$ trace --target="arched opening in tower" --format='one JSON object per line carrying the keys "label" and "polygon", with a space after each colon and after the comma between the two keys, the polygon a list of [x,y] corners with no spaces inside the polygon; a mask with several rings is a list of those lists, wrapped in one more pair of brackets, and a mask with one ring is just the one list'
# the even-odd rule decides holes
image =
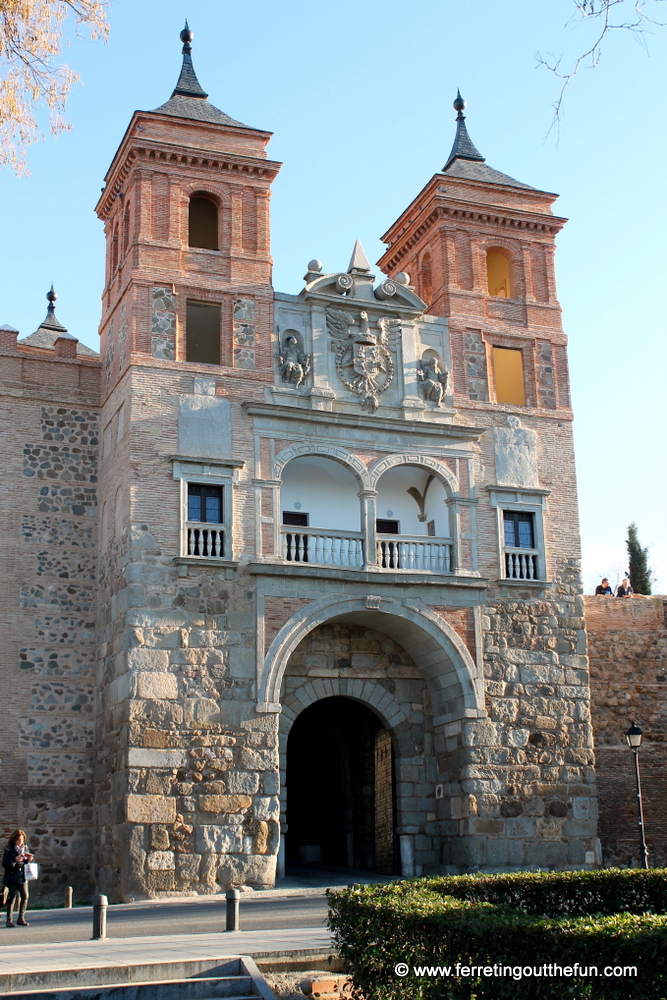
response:
{"label": "arched opening in tower", "polygon": [[490,296],[510,299],[514,296],[511,284],[510,263],[507,255],[500,250],[491,249],[486,252],[487,279],[488,291]]}
{"label": "arched opening in tower", "polygon": [[189,201],[188,239],[189,247],[217,250],[219,246],[218,229],[218,212],[216,204],[208,198],[200,196],[193,196]]}
{"label": "arched opening in tower", "polygon": [[395,827],[396,808],[392,742],[390,734],[376,715],[361,703],[345,697],[330,697],[309,706],[295,720],[288,739],[286,776],[287,810],[286,860],[289,867],[335,867],[373,871],[383,874],[394,874],[396,870]]}

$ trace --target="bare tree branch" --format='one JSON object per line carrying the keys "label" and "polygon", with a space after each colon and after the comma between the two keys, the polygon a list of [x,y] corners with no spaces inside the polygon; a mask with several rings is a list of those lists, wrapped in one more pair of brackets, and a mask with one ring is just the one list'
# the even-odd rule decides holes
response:
{"label": "bare tree branch", "polygon": [[85,26],[92,38],[106,37],[108,28],[106,17],[109,0],[0,0],[0,166],[10,166],[18,173],[26,172],[26,147],[42,135],[35,116],[36,105],[45,104],[49,111],[51,131],[55,133],[69,128],[63,114],[69,91],[78,78],[67,66],[57,63],[61,52],[65,22],[73,16],[78,28]]}
{"label": "bare tree branch", "polygon": [[574,10],[567,24],[586,23],[593,25],[594,31],[593,39],[589,47],[564,68],[562,56],[536,54],[538,65],[544,66],[556,75],[562,82],[557,99],[553,104],[554,114],[550,130],[559,128],[566,89],[582,68],[595,68],[599,63],[604,42],[612,31],[625,31],[630,33],[646,47],[645,35],[650,32],[651,26],[664,26],[664,22],[651,15],[658,12],[655,5],[667,2],[667,0],[572,0]]}

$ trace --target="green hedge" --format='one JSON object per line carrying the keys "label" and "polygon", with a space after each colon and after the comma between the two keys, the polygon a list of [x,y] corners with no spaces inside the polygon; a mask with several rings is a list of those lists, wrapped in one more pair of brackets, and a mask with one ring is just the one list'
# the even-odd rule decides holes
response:
{"label": "green hedge", "polygon": [[553,873],[527,872],[495,875],[471,875],[433,878],[423,881],[434,891],[468,901],[506,904],[527,913],[547,916],[628,913],[667,913],[667,870],[602,869],[593,871],[577,871]]}
{"label": "green hedge", "polygon": [[[374,886],[357,886],[328,892],[330,910],[329,923],[346,967],[353,978],[357,994],[367,1000],[431,1000],[502,1000],[512,998],[611,1000],[665,1000],[667,996],[667,916],[634,912],[609,913],[612,899],[628,900],[634,884],[653,901],[658,895],[657,885],[667,872],[619,872],[617,892],[605,880],[611,873],[603,872],[419,879]],[[588,889],[578,907],[604,905],[608,912],[575,916],[538,916],[535,911],[539,899],[555,911],[559,885],[567,905],[574,905],[577,884]],[[552,975],[526,976],[522,969],[550,967],[573,968],[577,962],[580,968],[598,967],[598,976]],[[637,967],[637,976],[604,976],[604,968]],[[415,975],[415,967],[449,967],[450,974]],[[409,967],[408,976],[398,976],[394,970],[399,962]],[[507,886],[514,906],[499,903]],[[486,974],[463,973],[473,967],[487,969]],[[494,895],[494,902],[479,899],[480,895]],[[538,888],[540,880],[545,888],[541,895]]]}

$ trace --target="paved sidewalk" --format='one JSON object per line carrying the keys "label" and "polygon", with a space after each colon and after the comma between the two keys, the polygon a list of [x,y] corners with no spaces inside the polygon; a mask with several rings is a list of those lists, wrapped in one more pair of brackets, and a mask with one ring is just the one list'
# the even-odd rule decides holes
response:
{"label": "paved sidewalk", "polygon": [[94,968],[116,968],[123,966],[144,965],[170,962],[218,959],[234,955],[249,955],[254,958],[292,954],[328,954],[331,948],[330,934],[325,928],[303,928],[259,931],[129,938],[41,945],[37,948],[28,948],[24,945],[6,946],[0,950],[0,975]]}

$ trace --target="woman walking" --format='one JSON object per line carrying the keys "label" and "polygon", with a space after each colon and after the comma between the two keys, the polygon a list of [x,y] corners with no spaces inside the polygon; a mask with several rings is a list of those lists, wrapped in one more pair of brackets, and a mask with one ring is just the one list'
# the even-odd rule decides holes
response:
{"label": "woman walking", "polygon": [[25,863],[33,860],[33,855],[26,850],[26,835],[24,831],[19,829],[13,833],[4,852],[2,862],[4,870],[3,884],[7,890],[7,928],[16,926],[12,919],[14,905],[18,896],[19,902],[19,913],[17,922],[19,926],[28,926],[25,916],[29,893],[24,868]]}

